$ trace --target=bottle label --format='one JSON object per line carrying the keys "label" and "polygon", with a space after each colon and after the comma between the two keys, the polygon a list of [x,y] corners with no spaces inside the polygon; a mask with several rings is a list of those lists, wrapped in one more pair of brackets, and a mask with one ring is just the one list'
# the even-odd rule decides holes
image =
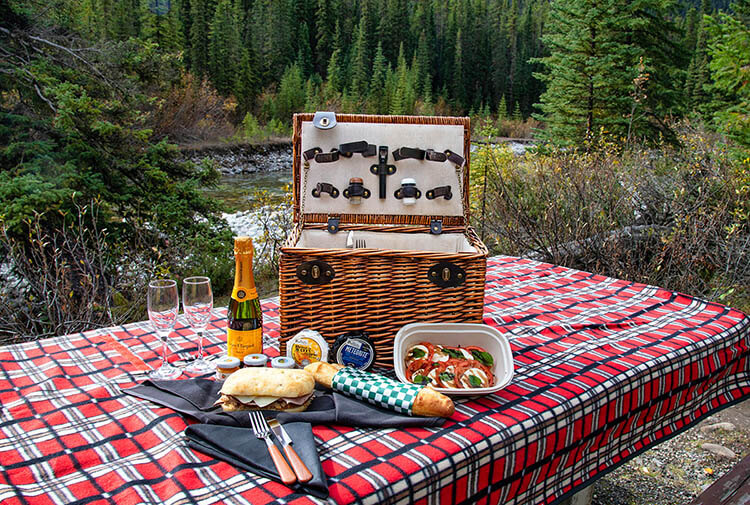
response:
{"label": "bottle label", "polygon": [[320,345],[314,340],[309,338],[303,337],[294,342],[291,347],[291,356],[298,365],[305,366],[313,362],[321,361],[322,355],[322,351]]}
{"label": "bottle label", "polygon": [[258,328],[253,330],[245,331],[227,328],[227,355],[243,360],[246,355],[262,353],[262,328]]}

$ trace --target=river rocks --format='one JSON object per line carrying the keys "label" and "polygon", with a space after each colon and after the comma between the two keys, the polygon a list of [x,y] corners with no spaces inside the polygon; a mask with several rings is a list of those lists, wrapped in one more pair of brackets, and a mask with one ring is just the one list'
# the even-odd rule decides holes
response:
{"label": "river rocks", "polygon": [[182,149],[183,159],[199,164],[207,158],[216,163],[218,170],[224,174],[232,175],[247,174],[264,171],[290,170],[292,165],[292,143],[270,143],[258,145],[229,144],[187,149]]}
{"label": "river rocks", "polygon": [[735,425],[729,422],[720,422],[701,427],[701,431],[705,433],[709,433],[714,432],[719,430],[728,431],[735,431]]}
{"label": "river rocks", "polygon": [[702,443],[701,448],[722,458],[733,459],[737,458],[737,454],[732,450],[721,445],[710,443]]}

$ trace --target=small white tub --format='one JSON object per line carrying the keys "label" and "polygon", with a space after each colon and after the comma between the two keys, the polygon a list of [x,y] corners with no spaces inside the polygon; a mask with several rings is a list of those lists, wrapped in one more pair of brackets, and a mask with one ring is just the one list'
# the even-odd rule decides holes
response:
{"label": "small white tub", "polygon": [[408,383],[405,374],[404,358],[408,350],[413,346],[421,342],[426,342],[448,346],[479,346],[492,355],[494,363],[492,369],[495,379],[495,385],[491,387],[466,389],[432,387],[437,391],[449,395],[471,396],[482,395],[496,392],[509,384],[513,376],[514,367],[511,349],[507,338],[493,327],[482,324],[452,323],[413,323],[402,327],[398,332],[394,341],[394,366],[397,377],[401,382]]}

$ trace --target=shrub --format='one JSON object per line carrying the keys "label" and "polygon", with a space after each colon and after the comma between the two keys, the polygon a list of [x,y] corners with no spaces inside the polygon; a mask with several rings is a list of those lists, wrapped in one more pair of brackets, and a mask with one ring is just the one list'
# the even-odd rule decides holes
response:
{"label": "shrub", "polygon": [[621,278],[662,286],[666,288],[733,304],[746,309],[750,306],[747,288],[750,284],[750,225],[746,219],[747,193],[747,167],[737,163],[714,135],[682,125],[682,147],[661,146],[656,149],[632,148],[622,151],[614,144],[594,145],[588,152],[551,150],[514,157],[506,150],[489,146],[479,148],[472,158],[472,211],[476,226],[494,253],[523,256]]}

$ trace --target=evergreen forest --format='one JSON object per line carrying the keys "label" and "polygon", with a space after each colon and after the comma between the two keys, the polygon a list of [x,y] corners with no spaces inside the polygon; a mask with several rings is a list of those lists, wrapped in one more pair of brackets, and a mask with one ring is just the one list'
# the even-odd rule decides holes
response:
{"label": "evergreen forest", "polygon": [[[143,319],[143,287],[150,276],[210,275],[219,294],[230,288],[232,233],[221,214],[228,209],[205,192],[222,177],[212,163],[187,161],[180,150],[200,144],[243,144],[273,137],[288,141],[293,113],[325,110],[355,113],[471,116],[476,149],[471,161],[471,220],[493,253],[523,256],[622,278],[650,283],[746,308],[750,301],[750,0],[124,0],[0,0],[0,296],[0,341],[11,342]],[[507,138],[533,138],[535,146],[520,157],[501,144]],[[280,237],[258,269],[275,279]]]}

